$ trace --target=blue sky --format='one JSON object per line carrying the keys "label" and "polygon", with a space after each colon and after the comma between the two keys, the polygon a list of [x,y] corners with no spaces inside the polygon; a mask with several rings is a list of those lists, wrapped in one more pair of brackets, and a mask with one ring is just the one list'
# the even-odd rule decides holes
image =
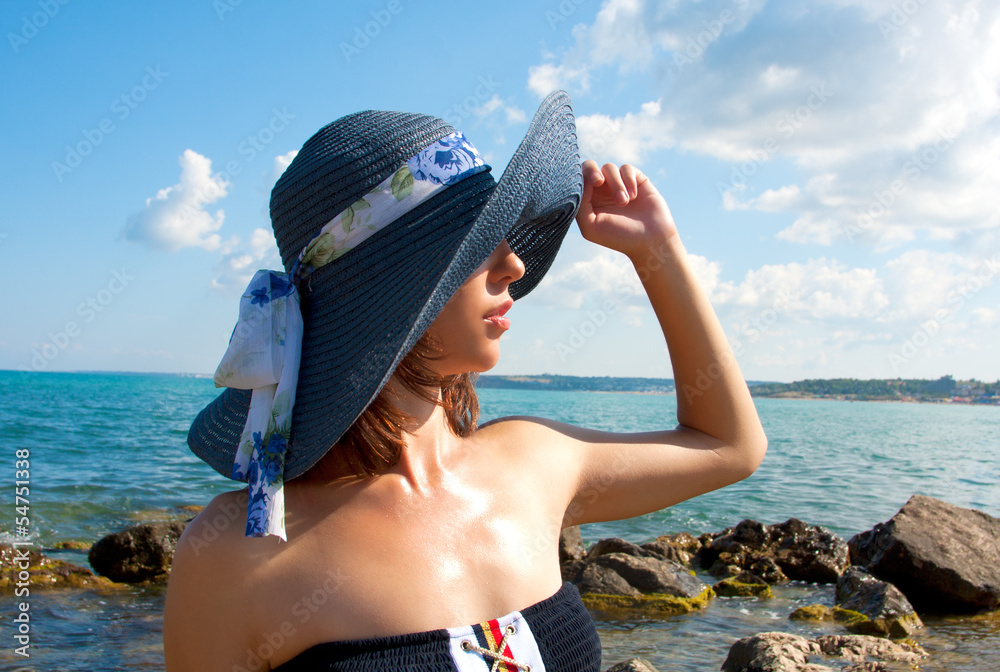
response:
{"label": "blue sky", "polygon": [[[37,0],[0,3],[3,143],[0,257],[8,271],[6,320],[0,325],[0,368],[55,371],[106,370],[212,373],[237,317],[238,298],[256,268],[280,268],[266,211],[270,188],[295,151],[323,124],[360,109],[395,109],[440,115],[468,135],[500,175],[543,95],[562,87],[573,97],[584,158],[639,164],[667,198],[706,289],[750,379],[787,381],[809,377],[1000,377],[996,335],[1000,320],[1000,238],[1000,7],[988,2],[833,0],[807,2],[583,0],[496,3],[288,2],[89,3]],[[671,376],[662,334],[627,260],[584,241],[574,227],[544,284],[515,306],[496,374]]]}

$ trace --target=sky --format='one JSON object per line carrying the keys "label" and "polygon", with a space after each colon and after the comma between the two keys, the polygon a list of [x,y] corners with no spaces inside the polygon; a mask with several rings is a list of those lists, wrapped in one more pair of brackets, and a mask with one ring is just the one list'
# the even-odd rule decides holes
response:
{"label": "sky", "polygon": [[[245,286],[257,268],[280,268],[268,214],[269,189],[299,148],[320,127],[345,114],[365,109],[403,110],[440,116],[467,135],[500,177],[544,95],[560,87],[572,96],[583,158],[638,165],[665,196],[702,282],[749,380],[790,381],[808,378],[1000,378],[1000,207],[1000,3],[911,0],[700,0],[513,0],[499,4],[378,0],[351,3],[239,0],[131,3],[36,0],[0,2],[2,97],[0,260],[7,269],[6,318],[0,324],[0,369],[36,371],[122,371],[212,374],[226,348]],[[672,377],[665,341],[629,260],[583,240],[575,223],[543,284],[515,305],[495,374]]]}

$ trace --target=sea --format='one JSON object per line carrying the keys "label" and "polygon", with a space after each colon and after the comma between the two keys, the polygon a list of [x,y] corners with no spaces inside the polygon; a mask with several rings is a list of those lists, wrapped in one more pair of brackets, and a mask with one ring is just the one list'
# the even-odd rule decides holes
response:
{"label": "sea", "polygon": [[[916,493],[1000,516],[1000,406],[757,399],[757,408],[770,442],[767,456],[755,475],[739,483],[640,518],[583,526],[585,543],[613,535],[639,544],[663,534],[716,532],[749,518],[770,524],[794,518],[826,527],[846,539],[892,517]],[[6,443],[0,543],[24,537],[15,536],[15,451],[30,455],[29,537],[37,549],[63,560],[88,567],[86,551],[52,550],[59,541],[91,542],[136,523],[190,518],[190,509],[234,487],[188,451],[185,435],[194,416],[218,394],[210,378],[161,374],[0,372],[0,434]],[[0,670],[163,670],[162,619],[165,591],[162,587],[129,587],[118,590],[31,591],[28,659],[17,654],[15,615],[19,598],[0,596]],[[603,669],[632,657],[643,657],[662,672],[719,670],[733,641],[759,632],[781,630],[809,637],[837,632],[837,627],[788,621],[789,612],[806,603],[833,604],[833,587],[794,582],[776,587],[774,599],[715,598],[706,609],[675,618],[597,622],[604,650]],[[532,415],[614,432],[639,432],[675,426],[676,398],[669,395],[480,389],[481,421],[504,415]],[[1000,670],[1000,618],[967,617],[925,618],[926,629],[915,638],[931,655],[920,667],[927,672]],[[706,584],[716,579],[701,573]]]}

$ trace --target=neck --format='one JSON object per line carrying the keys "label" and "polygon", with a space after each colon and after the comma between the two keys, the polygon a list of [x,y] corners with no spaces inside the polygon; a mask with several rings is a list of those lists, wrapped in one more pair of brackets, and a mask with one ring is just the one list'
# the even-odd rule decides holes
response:
{"label": "neck", "polygon": [[[416,492],[422,491],[432,487],[441,480],[448,468],[449,456],[455,450],[457,438],[451,428],[443,407],[418,395],[404,385],[397,377],[393,376],[382,391],[391,404],[412,418],[402,429],[402,447],[397,463],[379,475],[393,475],[400,480],[400,486]],[[349,463],[334,447],[302,477],[296,480],[302,483],[323,484],[353,479],[354,473]],[[438,389],[436,400],[441,402],[441,393]]]}

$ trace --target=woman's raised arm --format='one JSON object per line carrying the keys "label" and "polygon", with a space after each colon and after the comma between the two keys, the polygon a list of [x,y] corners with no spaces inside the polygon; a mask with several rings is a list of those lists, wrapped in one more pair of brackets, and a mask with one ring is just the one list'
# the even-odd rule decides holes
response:
{"label": "woman's raised arm", "polygon": [[590,160],[583,165],[585,189],[577,220],[585,239],[628,255],[637,271],[666,339],[674,374],[679,426],[661,431],[626,434],[598,431],[538,418],[523,418],[509,429],[526,439],[546,441],[557,449],[568,487],[565,525],[620,519],[651,512],[740,480],[753,473],[762,460],[768,444],[746,384],[720,324],[704,292],[699,285],[666,203],[646,176],[630,165],[600,167]]}

